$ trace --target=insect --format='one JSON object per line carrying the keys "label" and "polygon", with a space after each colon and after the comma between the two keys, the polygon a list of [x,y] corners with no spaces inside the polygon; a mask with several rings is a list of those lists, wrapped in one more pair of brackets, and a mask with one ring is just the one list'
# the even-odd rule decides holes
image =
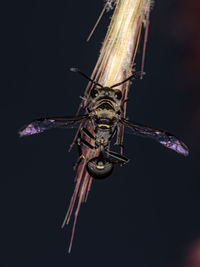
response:
{"label": "insect", "polygon": [[[130,129],[134,135],[151,138],[168,148],[173,150],[178,153],[187,156],[189,153],[187,146],[181,141],[171,134],[164,131],[152,128],[139,124],[137,124],[128,120],[122,116],[124,103],[128,100],[122,100],[122,93],[119,88],[119,86],[132,79],[136,78],[142,72],[134,72],[131,76],[120,82],[109,87],[104,86],[88,77],[88,76],[78,69],[72,67],[71,71],[77,72],[89,80],[94,86],[91,90],[84,106],[85,114],[83,115],[72,117],[57,117],[36,119],[24,127],[19,132],[20,137],[37,134],[53,128],[68,128],[76,124],[79,124],[83,122],[91,122],[92,128],[92,132],[85,128],[84,127],[80,128],[76,141],[79,153],[79,158],[78,165],[84,157],[82,149],[82,145],[96,152],[97,156],[90,158],[86,165],[87,170],[91,177],[98,179],[102,179],[108,177],[112,172],[115,164],[126,164],[130,161],[128,158],[116,152],[110,150],[111,142],[116,134],[116,141],[115,145],[122,146],[120,142],[121,138],[120,133],[120,127],[123,126]],[[94,142],[92,143],[87,141],[89,139]],[[87,140],[83,136],[87,136]]]}

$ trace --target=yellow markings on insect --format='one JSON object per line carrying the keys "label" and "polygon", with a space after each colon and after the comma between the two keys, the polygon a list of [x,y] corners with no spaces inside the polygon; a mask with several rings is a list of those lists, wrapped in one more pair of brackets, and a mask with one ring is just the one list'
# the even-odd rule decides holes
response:
{"label": "yellow markings on insect", "polygon": [[99,128],[103,127],[110,128],[110,125],[104,124],[98,124],[98,127],[101,127]]}
{"label": "yellow markings on insect", "polygon": [[80,157],[80,159],[85,159],[85,155],[84,157],[83,153]]}
{"label": "yellow markings on insect", "polygon": [[96,165],[96,168],[99,169],[104,169],[104,166],[102,165]]}

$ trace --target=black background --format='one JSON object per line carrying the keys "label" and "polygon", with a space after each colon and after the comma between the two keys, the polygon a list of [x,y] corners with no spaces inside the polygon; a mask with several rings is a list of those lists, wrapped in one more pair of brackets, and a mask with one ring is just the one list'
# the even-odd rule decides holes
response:
{"label": "black background", "polygon": [[[31,267],[36,266],[68,266],[72,267],[85,266],[108,266],[167,267],[182,266],[183,256],[189,243],[198,238],[200,233],[200,217],[199,213],[200,195],[199,162],[199,129],[194,121],[198,96],[199,81],[195,80],[193,67],[186,62],[192,48],[186,43],[189,39],[178,37],[184,35],[186,23],[184,16],[180,16],[180,0],[157,1],[151,15],[151,22],[146,56],[145,69],[147,74],[143,80],[134,81],[129,92],[128,117],[137,122],[169,131],[185,142],[190,148],[190,156],[185,158],[171,151],[150,140],[129,135],[125,136],[125,155],[132,159],[127,166],[115,168],[113,175],[104,181],[94,181],[87,203],[82,205],[79,216],[71,255],[67,253],[71,233],[72,223],[62,231],[60,227],[74,189],[74,174],[72,167],[77,155],[76,148],[70,154],[67,151],[76,130],[54,130],[40,135],[22,139],[18,137],[17,132],[20,127],[34,118],[75,114],[87,83],[85,79],[69,71],[69,67],[78,67],[90,75],[96,62],[112,12],[106,13],[89,43],[85,41],[103,6],[103,1],[84,0],[86,1],[29,1],[25,2],[11,1],[4,11],[2,39],[5,46],[2,50],[4,58],[3,63],[3,77],[4,83],[1,89],[1,164],[0,204],[1,208],[1,266]],[[141,48],[136,62],[140,62]],[[191,43],[194,36],[190,36]]]}

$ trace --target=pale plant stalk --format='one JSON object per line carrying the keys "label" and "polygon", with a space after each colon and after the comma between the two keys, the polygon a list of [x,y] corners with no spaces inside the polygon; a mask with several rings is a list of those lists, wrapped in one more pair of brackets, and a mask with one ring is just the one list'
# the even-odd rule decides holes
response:
{"label": "pale plant stalk", "polygon": [[125,78],[131,74],[133,61],[134,61],[140,36],[142,25],[145,21],[150,8],[150,0],[116,0],[116,7],[107,33],[101,49],[99,58],[96,65],[96,76],[100,75],[99,82],[106,86],[111,86],[116,83],[121,81]]}
{"label": "pale plant stalk", "polygon": [[[132,70],[140,38],[142,27],[143,24],[148,24],[151,0],[108,0],[106,5],[115,4],[115,8],[107,33],[101,48],[99,57],[91,77],[104,86],[111,86],[125,79],[132,74]],[[69,253],[71,250],[76,223],[79,210],[80,210],[81,202],[86,201],[91,187],[92,179],[85,169],[86,163],[89,159],[95,156],[98,151],[95,152],[83,146],[83,151],[85,158],[79,165],[77,170],[77,174],[75,179],[76,183],[75,189],[64,221],[62,227],[69,221],[78,195],[78,203],[76,208],[72,234],[69,249]],[[123,94],[123,101],[127,98],[129,81],[119,87]],[[84,93],[85,99],[87,99],[89,90],[91,89],[91,83],[89,83]],[[83,125],[92,131],[93,131],[91,124]],[[77,114],[79,113],[80,109],[85,103],[83,99],[78,110]],[[123,127],[121,129],[122,143],[123,141]],[[126,117],[126,102],[124,112],[123,116]],[[147,36],[143,42],[146,43]],[[90,139],[88,142],[92,142]],[[77,135],[75,137],[76,140]]]}

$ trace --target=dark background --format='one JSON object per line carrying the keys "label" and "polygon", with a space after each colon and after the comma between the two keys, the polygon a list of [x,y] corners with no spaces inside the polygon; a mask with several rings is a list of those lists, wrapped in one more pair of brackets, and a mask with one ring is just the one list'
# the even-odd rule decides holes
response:
{"label": "dark background", "polygon": [[[200,149],[198,137],[200,132],[199,115],[200,111],[199,96],[200,55],[199,50],[199,15],[200,7],[198,1],[165,0],[157,1],[152,12],[145,67],[146,75],[143,81],[137,80],[130,88],[128,108],[128,117],[137,122],[158,128],[165,129],[177,136],[189,146],[191,154],[187,159],[171,151],[150,140],[129,135],[125,136],[125,154],[132,160],[126,167],[116,167],[115,172],[108,180],[94,182],[87,203],[82,205],[78,221],[71,255],[67,253],[71,233],[72,223],[62,231],[60,227],[74,189],[74,174],[72,167],[78,151],[66,152],[74,136],[75,130],[54,130],[40,135],[22,139],[18,138],[17,131],[23,125],[33,119],[46,116],[71,115],[75,114],[87,83],[83,78],[69,71],[70,66],[79,67],[86,73],[91,74],[96,62],[112,11],[105,15],[89,43],[85,41],[103,6],[103,1],[84,0],[86,1],[29,1],[25,2],[11,1],[3,10],[4,16],[3,20],[2,41],[4,45],[2,66],[4,70],[2,77],[4,83],[1,89],[1,177],[0,194],[1,216],[0,238],[1,242],[1,266],[27,267],[38,266],[44,267],[63,266],[77,267],[82,266],[97,266],[176,267],[200,267],[188,263],[188,249],[200,239],[200,216],[199,212],[200,198],[199,155]],[[142,48],[136,62],[140,62]]]}

